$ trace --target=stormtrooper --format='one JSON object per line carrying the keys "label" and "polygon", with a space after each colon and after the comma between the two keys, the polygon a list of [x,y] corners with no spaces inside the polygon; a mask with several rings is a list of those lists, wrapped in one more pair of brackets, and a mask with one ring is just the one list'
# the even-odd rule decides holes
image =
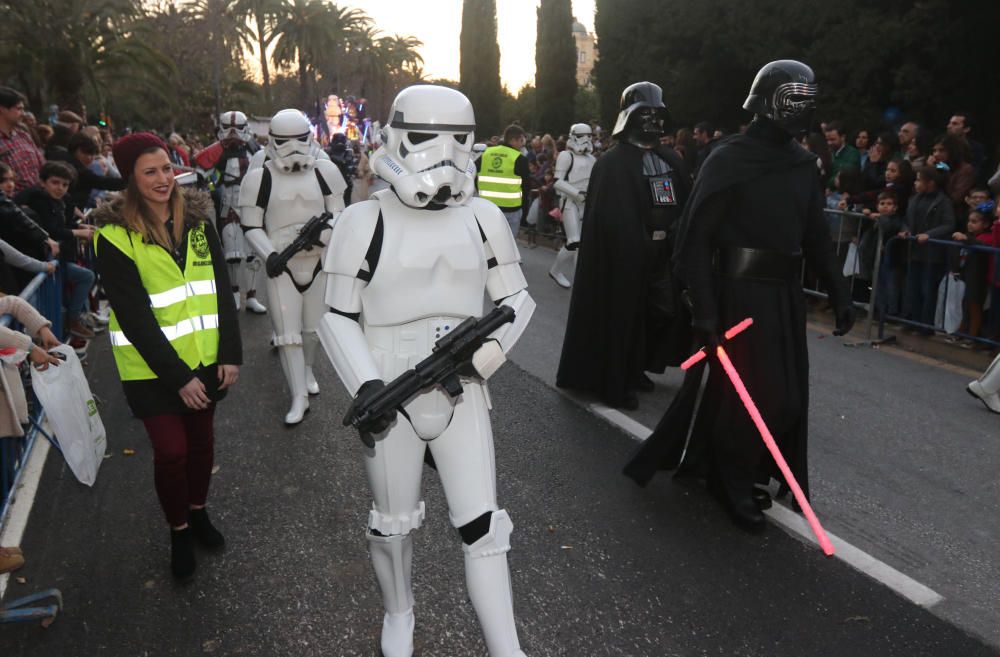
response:
{"label": "stormtrooper", "polygon": [[992,362],[980,378],[968,384],[967,389],[970,395],[980,400],[991,411],[995,413],[1000,413],[1000,356],[997,356]]}
{"label": "stormtrooper", "polygon": [[467,588],[491,657],[523,657],[516,632],[507,559],[513,525],[507,512],[498,507],[489,396],[485,383],[519,337],[535,309],[519,265],[520,256],[504,216],[495,204],[474,196],[476,167],[472,160],[475,120],[471,102],[457,90],[420,84],[402,90],[395,99],[382,135],[383,145],[372,155],[372,169],[392,187],[346,209],[335,226],[324,268],[328,275],[326,301],[331,311],[321,320],[320,339],[338,374],[358,406],[431,353],[435,343],[468,317],[482,317],[484,291],[496,305],[508,305],[516,312],[514,321],[493,332],[472,360],[472,368],[461,377],[462,392],[452,398],[439,386],[427,388],[371,427],[372,447],[365,447],[365,468],[374,500],[368,519],[367,542],[385,608],[380,645],[384,657],[408,657],[413,654],[414,601],[411,589],[412,531],[420,527],[426,514],[419,490],[425,453],[429,449],[443,485],[452,525],[459,530],[463,544]]}
{"label": "stormtrooper", "polygon": [[241,183],[248,171],[252,154],[253,135],[249,129],[246,114],[236,111],[227,111],[219,116],[218,141],[199,152],[194,159],[198,171],[214,189],[218,210],[217,223],[230,273],[237,310],[241,307],[240,285],[246,286],[246,310],[260,314],[266,313],[267,309],[256,297],[262,264],[247,245],[240,227],[239,199]]}
{"label": "stormtrooper", "polygon": [[593,155],[592,132],[588,124],[578,123],[571,126],[566,150],[560,152],[555,164],[555,189],[561,199],[560,208],[566,239],[566,243],[557,254],[552,266],[549,271],[549,276],[560,286],[568,289],[571,285],[562,270],[568,261],[575,263],[581,235],[581,228],[590,174],[596,159]]}
{"label": "stormtrooper", "polygon": [[[311,369],[319,346],[316,330],[324,309],[325,275],[322,270],[322,247],[312,244],[298,251],[283,263],[281,254],[300,237],[299,233],[310,220],[327,212],[335,216],[343,209],[344,181],[335,165],[317,157],[321,149],[311,134],[308,119],[297,109],[285,109],[272,116],[269,129],[268,158],[262,167],[249,171],[240,189],[239,205],[246,239],[265,263],[268,297],[275,310],[270,314],[274,335],[273,342],[278,349],[282,367],[292,396],[291,406],[283,421],[290,426],[300,423],[309,407],[308,395],[318,394],[320,390]],[[325,226],[317,239],[325,245],[332,229]]]}

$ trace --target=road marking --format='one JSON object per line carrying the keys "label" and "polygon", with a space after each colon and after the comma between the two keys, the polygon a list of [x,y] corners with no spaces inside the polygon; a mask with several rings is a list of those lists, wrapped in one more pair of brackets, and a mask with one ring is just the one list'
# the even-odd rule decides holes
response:
{"label": "road marking", "polygon": [[[19,546],[24,534],[38,488],[42,472],[50,446],[49,442],[42,435],[37,435],[21,478],[14,502],[9,506],[8,520],[0,536],[0,545],[7,547],[14,547]],[[0,601],[4,597],[9,581],[10,573],[0,575]]]}
{"label": "road marking", "polygon": [[[835,535],[827,532],[835,548],[835,557],[886,586],[917,605],[928,609],[941,602],[945,598],[933,590]],[[805,519],[780,503],[776,503],[765,513],[773,522],[798,538],[812,544],[817,543]],[[597,403],[587,403],[586,408],[623,430],[636,440],[643,443],[653,431],[647,427],[619,411]]]}

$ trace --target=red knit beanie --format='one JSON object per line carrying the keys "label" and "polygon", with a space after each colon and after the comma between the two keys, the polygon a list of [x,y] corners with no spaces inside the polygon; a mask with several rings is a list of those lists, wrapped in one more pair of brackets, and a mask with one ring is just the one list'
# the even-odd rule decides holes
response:
{"label": "red knit beanie", "polygon": [[169,154],[169,147],[161,138],[151,132],[137,132],[121,138],[114,143],[112,150],[114,161],[123,179],[128,181],[134,173],[135,163],[143,152],[153,148],[160,148]]}

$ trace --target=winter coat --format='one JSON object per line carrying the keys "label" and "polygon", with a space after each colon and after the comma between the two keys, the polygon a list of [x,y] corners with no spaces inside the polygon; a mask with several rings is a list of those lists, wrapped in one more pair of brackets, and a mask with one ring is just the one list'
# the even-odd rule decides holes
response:
{"label": "winter coat", "polygon": [[7,437],[19,437],[24,435],[23,427],[28,421],[28,409],[18,367],[34,346],[31,336],[37,335],[41,328],[52,325],[43,317],[25,300],[15,296],[0,297],[0,315],[10,314],[24,326],[25,334],[0,325],[0,387],[4,400],[0,405],[0,440]]}

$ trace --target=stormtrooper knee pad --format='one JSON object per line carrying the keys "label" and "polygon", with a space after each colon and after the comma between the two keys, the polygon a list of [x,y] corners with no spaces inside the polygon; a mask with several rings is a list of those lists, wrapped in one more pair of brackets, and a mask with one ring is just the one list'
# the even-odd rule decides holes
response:
{"label": "stormtrooper knee pad", "polygon": [[491,512],[489,529],[474,542],[463,546],[468,593],[480,622],[490,657],[519,657],[523,655],[520,649],[513,613],[512,592],[506,554],[510,549],[510,536],[513,530],[513,525],[505,509]]}

